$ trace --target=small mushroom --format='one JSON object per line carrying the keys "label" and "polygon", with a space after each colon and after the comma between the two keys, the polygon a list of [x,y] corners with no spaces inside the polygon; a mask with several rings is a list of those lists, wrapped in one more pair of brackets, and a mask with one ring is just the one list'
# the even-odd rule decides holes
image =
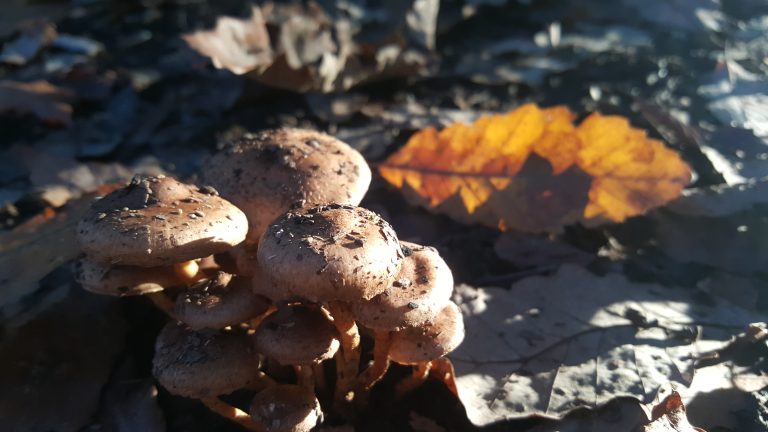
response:
{"label": "small mushroom", "polygon": [[453,290],[453,279],[451,271],[435,249],[408,242],[401,242],[401,246],[409,252],[403,261],[398,274],[387,290],[368,301],[354,302],[352,306],[356,320],[361,324],[375,331],[374,362],[361,376],[361,383],[363,390],[367,390],[383,377],[388,367],[388,350],[390,332],[404,328],[421,326],[434,318],[450,301],[450,297]]}
{"label": "small mushroom", "polygon": [[256,330],[253,336],[258,351],[281,364],[294,366],[299,384],[306,387],[314,388],[314,379],[312,375],[312,366],[333,357],[339,349],[339,336],[335,328],[328,318],[317,306],[294,305],[281,308],[276,312],[265,319]]}
{"label": "small mushroom", "polygon": [[227,201],[203,188],[185,184],[166,176],[145,177],[137,176],[127,186],[112,192],[94,203],[77,225],[77,239],[83,251],[90,259],[104,263],[148,267],[178,265],[180,275],[191,273],[188,261],[225,251],[244,240],[247,230],[247,221],[244,213]]}
{"label": "small mushroom", "polygon": [[171,323],[162,330],[156,342],[153,363],[153,374],[162,386],[172,393],[180,396],[199,399],[212,410],[242,425],[250,430],[261,430],[250,419],[248,414],[220,400],[217,396],[231,393],[236,390],[249,386],[259,377],[259,357],[246,335],[240,333],[208,331],[196,332]]}
{"label": "small mushroom", "polygon": [[254,422],[262,425],[267,432],[309,432],[323,420],[323,414],[319,402],[312,391],[308,388],[296,385],[284,384],[270,387],[258,393],[252,401],[249,411]]}
{"label": "small mushroom", "polygon": [[218,329],[244,322],[267,312],[271,306],[271,302],[267,298],[253,294],[251,290],[251,281],[248,277],[236,276],[222,272],[217,272],[213,277],[201,280],[180,294],[177,298],[175,304],[175,317],[193,329],[200,329],[205,328]]}
{"label": "small mushroom", "polygon": [[297,204],[306,205],[333,202],[358,205],[367,190],[371,179],[371,171],[361,154],[343,142],[325,133],[301,129],[284,128],[245,135],[230,143],[206,163],[202,171],[202,179],[212,185],[225,197],[244,211],[248,218],[250,226],[248,242],[255,243],[273,220]]}
{"label": "small mushroom", "polygon": [[146,268],[131,266],[109,266],[84,257],[75,262],[75,280],[86,290],[97,294],[123,297],[128,296],[142,295],[159,292],[168,287],[182,285],[185,281],[178,277],[172,266]]}
{"label": "small mushroom", "polygon": [[416,366],[413,376],[399,385],[398,393],[402,394],[422,383],[426,378],[433,361],[440,359],[460,345],[465,335],[462,315],[458,306],[451,302],[430,322],[418,327],[411,327],[392,333],[389,350],[389,359],[397,363]]}

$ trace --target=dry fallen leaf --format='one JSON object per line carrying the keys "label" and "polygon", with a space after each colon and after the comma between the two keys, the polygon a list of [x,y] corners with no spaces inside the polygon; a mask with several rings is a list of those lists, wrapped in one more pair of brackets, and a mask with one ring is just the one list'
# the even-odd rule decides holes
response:
{"label": "dry fallen leaf", "polygon": [[632,397],[642,402],[651,402],[661,388],[672,382],[684,384],[679,388],[687,399],[718,388],[735,389],[730,379],[732,360],[709,366],[696,361],[702,353],[710,353],[728,346],[730,337],[761,316],[725,302],[707,303],[696,301],[696,294],[681,288],[668,288],[657,284],[632,282],[622,275],[597,276],[578,266],[564,264],[554,276],[526,278],[512,285],[510,289],[457,286],[454,298],[464,314],[467,335],[464,341],[450,357],[455,366],[459,395],[472,422],[481,425],[538,414],[558,418],[577,408],[596,408],[620,397]]}
{"label": "dry fallen leaf", "polygon": [[652,409],[652,421],[647,425],[642,428],[642,432],[704,432],[702,429],[691,426],[687,419],[686,408],[682,401],[680,394],[677,391],[673,392]]}
{"label": "dry fallen leaf", "polygon": [[[50,209],[43,213],[34,217],[20,225],[13,230],[0,235],[0,311],[6,308],[24,296],[33,292],[38,288],[40,280],[57,267],[73,259],[80,253],[75,237],[75,226],[82,215],[90,206],[95,194],[91,194],[71,202],[58,213]],[[105,186],[96,193],[106,193],[115,186]]]}
{"label": "dry fallen leaf", "polygon": [[562,226],[576,222],[596,224],[608,221],[619,222],[664,204],[678,196],[691,179],[690,169],[675,152],[667,148],[660,141],[649,138],[644,131],[632,128],[627,120],[622,117],[593,114],[578,125],[574,125],[575,115],[564,106],[544,109],[528,103],[509,113],[484,116],[472,124],[453,124],[440,131],[430,127],[413,135],[404,148],[389,157],[379,168],[383,177],[398,188],[408,188],[418,203],[465,222],[479,222],[504,229],[511,228],[528,231],[558,231]]}
{"label": "dry fallen leaf", "polygon": [[50,431],[69,432],[85,430],[98,410],[103,387],[109,378],[113,363],[124,347],[126,329],[117,300],[91,295],[79,287],[61,287],[69,296],[52,306],[6,336],[0,345],[0,413],[0,430],[38,432]]}
{"label": "dry fallen leaf", "polygon": [[23,113],[31,113],[47,124],[58,126],[71,124],[72,106],[67,102],[72,99],[72,94],[68,91],[55,86],[45,81],[37,81],[25,83],[10,81],[0,81],[0,113],[8,111]]}

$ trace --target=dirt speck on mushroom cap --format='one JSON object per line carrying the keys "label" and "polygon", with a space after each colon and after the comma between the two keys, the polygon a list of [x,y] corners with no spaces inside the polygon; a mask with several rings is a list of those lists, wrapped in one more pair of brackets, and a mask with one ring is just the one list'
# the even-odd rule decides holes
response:
{"label": "dirt speck on mushroom cap", "polygon": [[93,260],[108,263],[146,267],[153,267],[173,264],[222,252],[243,241],[247,231],[247,220],[244,213],[210,189],[184,184],[166,176],[146,177],[136,176],[128,185],[109,194],[94,203],[77,225],[77,237],[82,250]]}
{"label": "dirt speck on mushroom cap", "polygon": [[375,213],[361,207],[339,204],[328,204],[288,212],[269,227],[260,240],[258,251],[258,260],[267,277],[283,289],[296,296],[314,302],[337,300],[352,301],[372,298],[385,290],[397,274],[403,257],[396,234],[390,225]]}
{"label": "dirt speck on mushroom cap", "polygon": [[336,202],[358,205],[368,189],[371,179],[371,171],[362,155],[342,141],[324,133],[305,129],[281,128],[252,134],[248,133],[227,145],[209,160],[202,170],[202,180],[215,186],[223,195],[246,213],[250,224],[249,241],[255,242],[275,218],[287,211],[298,201],[306,205]]}

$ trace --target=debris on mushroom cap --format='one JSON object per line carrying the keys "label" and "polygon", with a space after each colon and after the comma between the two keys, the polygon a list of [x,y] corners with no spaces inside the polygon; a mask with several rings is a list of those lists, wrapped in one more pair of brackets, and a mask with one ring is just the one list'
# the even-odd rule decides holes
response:
{"label": "debris on mushroom cap", "polygon": [[298,202],[301,206],[334,202],[358,205],[366,192],[371,180],[371,171],[361,154],[343,142],[325,133],[301,129],[284,128],[252,134],[245,134],[238,140],[233,142],[211,158],[202,171],[203,179],[216,187],[223,195],[246,213],[250,224],[248,242],[255,242],[273,220],[290,209]]}
{"label": "debris on mushroom cap", "polygon": [[431,322],[419,327],[410,327],[393,333],[391,337],[391,344],[389,352],[390,359],[400,364],[414,364],[439,358],[451,352],[463,341],[465,332],[461,312],[457,305],[451,302]]}
{"label": "debris on mushroom cap", "polygon": [[193,329],[210,328],[222,328],[243,322],[262,314],[270,307],[271,303],[267,298],[253,294],[251,290],[251,278],[236,276],[219,271],[215,276],[198,282],[183,292],[177,297],[175,305],[176,317]]}
{"label": "debris on mushroom cap", "polygon": [[75,261],[74,267],[75,279],[85,290],[98,294],[117,296],[128,296],[148,294],[161,291],[165,288],[182,285],[183,281],[178,277],[172,266],[147,268],[132,266],[111,266],[93,261],[85,257]]}
{"label": "debris on mushroom cap", "polygon": [[385,290],[398,272],[402,259],[402,254],[397,237],[392,227],[377,214],[361,207],[339,204],[327,204],[288,212],[270,226],[259,241],[258,260],[268,277],[291,294],[313,302],[338,300],[353,301],[372,298]]}
{"label": "debris on mushroom cap", "polygon": [[259,356],[253,348],[248,336],[242,333],[210,331],[193,331],[170,322],[160,333],[156,342],[153,363],[153,374],[164,388],[173,394],[198,399],[207,398],[230,393],[248,385],[258,376]]}
{"label": "debris on mushroom cap", "polygon": [[401,246],[411,251],[402,261],[399,273],[384,292],[367,301],[353,302],[352,307],[357,321],[366,327],[376,330],[395,330],[405,327],[419,326],[431,320],[449,303],[453,287],[453,279],[451,271],[436,249],[402,241]]}
{"label": "debris on mushroom cap", "polygon": [[282,384],[270,387],[257,394],[252,401],[249,412],[254,421],[262,425],[267,432],[310,432],[318,423],[322,422],[323,416],[319,402],[311,390],[297,385]]}
{"label": "debris on mushroom cap", "polygon": [[128,185],[109,194],[94,203],[77,225],[77,238],[83,251],[92,260],[114,264],[154,267],[187,261],[224,251],[243,241],[247,231],[247,221],[243,212],[216,194],[215,190],[184,184],[165,176],[148,177],[136,176]]}
{"label": "debris on mushroom cap", "polygon": [[327,316],[318,307],[297,305],[283,308],[266,318],[256,330],[254,336],[254,342],[259,352],[283,365],[311,365],[333,357],[337,351],[340,345],[338,332]]}

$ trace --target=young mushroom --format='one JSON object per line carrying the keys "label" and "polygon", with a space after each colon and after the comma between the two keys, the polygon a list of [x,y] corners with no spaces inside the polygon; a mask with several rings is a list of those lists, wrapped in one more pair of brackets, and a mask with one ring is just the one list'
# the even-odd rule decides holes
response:
{"label": "young mushroom", "polygon": [[271,308],[271,302],[266,298],[252,293],[250,277],[236,276],[222,272],[217,272],[213,277],[197,282],[179,295],[175,303],[175,317],[193,329],[201,329],[206,328],[219,329],[245,322],[264,314]]}
{"label": "young mushroom", "polygon": [[248,218],[250,226],[247,242],[255,243],[273,220],[290,209],[295,203],[318,204],[333,202],[358,205],[367,190],[371,179],[371,171],[361,154],[341,141],[325,133],[302,129],[282,128],[253,134],[247,133],[213,156],[203,168],[202,179],[217,188],[221,194],[244,211]]}
{"label": "young mushroom", "polygon": [[225,333],[213,331],[196,332],[171,323],[162,330],[156,342],[153,363],[153,374],[162,386],[172,394],[200,400],[213,411],[238,423],[250,430],[259,431],[260,427],[252,421],[247,413],[222,401],[217,397],[248,386],[259,377],[259,356],[245,334],[229,332]]}
{"label": "young mushroom", "polygon": [[285,366],[293,366],[297,376],[298,384],[314,391],[315,381],[313,374],[313,365],[319,364],[323,361],[334,357],[339,348],[339,336],[334,326],[325,314],[316,306],[295,305],[283,307],[273,314],[266,318],[256,330],[253,336],[256,347],[259,352]]}
{"label": "young mushroom", "polygon": [[190,276],[197,267],[191,261],[227,250],[244,240],[247,229],[247,221],[243,212],[219,196],[213,188],[188,185],[161,175],[153,177],[137,176],[125,187],[112,192],[94,203],[79,222],[77,228],[77,238],[83,252],[92,260],[111,265],[117,264],[144,267],[174,266],[179,275]]}
{"label": "young mushroom", "polygon": [[[415,366],[413,375],[398,385],[395,392],[401,395],[421,384],[427,377],[433,362],[442,360],[444,356],[452,351],[462,343],[465,334],[462,315],[458,306],[451,302],[438,313],[432,321],[417,327],[410,327],[392,333],[389,350],[389,358],[396,363]],[[442,375],[450,389],[453,385],[451,381],[454,377]],[[446,366],[441,365],[444,373]]]}
{"label": "young mushroom", "polygon": [[[152,177],[135,176],[127,186],[112,192],[92,204],[77,226],[77,239],[85,255],[81,270],[81,278],[85,288],[94,291],[110,291],[109,286],[117,282],[123,284],[129,278],[128,291],[147,292],[147,288],[159,293],[161,287],[192,283],[201,276],[198,260],[229,249],[244,240],[247,230],[247,220],[241,211],[222,198],[210,187],[200,188],[179,182],[169,177],[160,175]],[[152,296],[154,301],[170,302],[163,294]],[[135,280],[126,276],[135,271]],[[162,282],[167,284],[158,283],[148,286],[147,282]]]}
{"label": "young mushroom", "polygon": [[340,352],[337,387],[337,403],[354,395],[348,395],[359,368],[359,333],[349,303],[371,299],[385,290],[398,272],[403,256],[397,237],[392,227],[377,214],[363,208],[340,204],[329,204],[289,211],[271,225],[261,238],[258,249],[258,261],[265,274],[262,284],[271,284],[273,288],[261,290],[282,293],[285,298],[299,298],[310,302],[326,304],[341,337],[342,346]]}
{"label": "young mushroom", "polygon": [[252,401],[249,411],[253,421],[263,426],[267,432],[309,432],[324,418],[319,402],[311,389],[297,385],[283,384],[270,387],[258,393]]}
{"label": "young mushroom", "polygon": [[401,242],[404,258],[398,274],[395,279],[385,291],[368,301],[359,301],[352,304],[354,314],[359,324],[375,331],[374,356],[373,364],[361,374],[360,383],[362,390],[366,391],[382,378],[386,372],[389,362],[388,358],[391,332],[410,327],[419,327],[434,319],[443,308],[448,305],[453,289],[453,279],[451,271],[436,249],[407,242]]}

